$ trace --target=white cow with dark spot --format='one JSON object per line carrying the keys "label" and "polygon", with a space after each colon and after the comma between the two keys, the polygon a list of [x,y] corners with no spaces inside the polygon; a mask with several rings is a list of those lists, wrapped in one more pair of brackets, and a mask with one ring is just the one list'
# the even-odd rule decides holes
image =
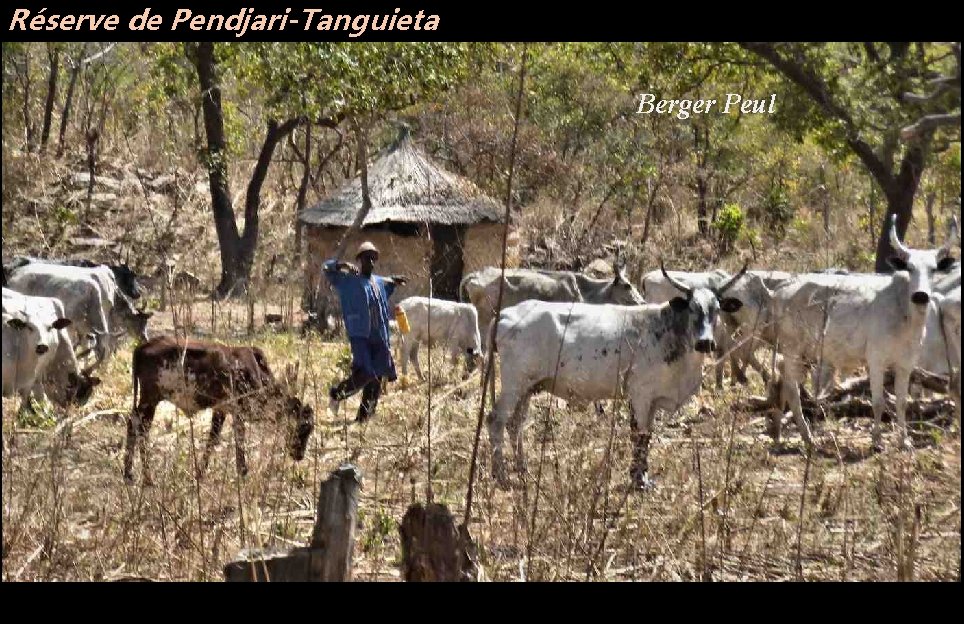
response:
{"label": "white cow with dark spot", "polygon": [[404,299],[399,304],[405,312],[410,326],[410,333],[400,335],[400,345],[403,375],[407,373],[409,359],[413,363],[418,377],[421,381],[423,376],[418,357],[418,351],[421,344],[429,345],[431,332],[431,345],[442,344],[448,346],[451,354],[451,358],[454,363],[460,354],[465,354],[466,375],[473,371],[482,352],[477,312],[474,306],[470,304],[417,296]]}
{"label": "white cow with dark spot", "polygon": [[49,397],[57,406],[82,405],[90,398],[93,388],[101,381],[81,370],[75,357],[71,339],[66,329],[72,322],[65,316],[62,303],[56,298],[27,296],[3,287],[2,308],[2,396],[21,395],[21,411],[31,411],[30,396],[42,401]]}
{"label": "white cow with dark spot", "polygon": [[[880,421],[884,406],[884,375],[889,368],[895,371],[896,410],[902,445],[909,446],[905,418],[909,379],[919,360],[924,340],[928,306],[932,296],[932,279],[952,268],[954,260],[950,255],[950,245],[956,233],[956,220],[946,244],[938,250],[915,250],[907,247],[899,240],[893,220],[889,239],[897,254],[890,260],[896,272],[888,276],[839,275],[805,275],[796,277],[773,292],[774,334],[778,350],[784,356],[781,406],[784,399],[788,401],[801,434],[807,444],[813,444],[810,430],[803,416],[798,385],[805,365],[822,363],[828,368],[849,370],[866,364],[869,374],[875,420],[873,432],[874,448],[882,449]],[[776,414],[771,421],[771,433],[778,441],[780,434],[780,417]]]}
{"label": "white cow with dark spot", "polygon": [[[734,315],[723,313],[714,333],[718,348],[718,356],[728,356],[732,374],[732,380],[744,384],[748,382],[744,371],[748,363],[759,373],[765,382],[769,379],[769,371],[754,355],[759,343],[752,335],[755,322],[744,328]],[[740,308],[741,318],[757,319],[762,311],[758,303],[759,297],[746,299],[751,293],[746,290],[746,285],[755,278],[755,282],[773,288],[790,277],[790,273],[775,271],[752,270],[747,272],[744,278],[734,283],[729,292],[730,296],[743,302],[744,306]],[[675,271],[667,273],[670,277],[692,288],[698,287],[715,289],[733,278],[730,274],[720,269],[702,272]],[[672,299],[679,291],[657,270],[646,274],[643,279],[643,294],[648,303],[663,303]],[[721,359],[716,368],[716,385],[722,387],[723,368],[725,360]]]}
{"label": "white cow with dark spot", "polygon": [[632,306],[527,301],[503,311],[498,321],[496,344],[501,357],[502,392],[489,418],[489,433],[493,451],[493,474],[501,486],[507,486],[508,478],[503,452],[503,438],[506,425],[513,440],[518,467],[525,469],[522,433],[531,394],[546,391],[563,398],[591,401],[613,399],[622,392],[628,395],[633,413],[634,453],[631,474],[637,487],[648,487],[648,448],[655,410],[675,411],[700,390],[704,357],[715,349],[714,328],[721,308],[733,311],[741,305],[738,300],[721,297],[732,281],[717,289],[691,288],[667,276],[681,294],[665,304]]}

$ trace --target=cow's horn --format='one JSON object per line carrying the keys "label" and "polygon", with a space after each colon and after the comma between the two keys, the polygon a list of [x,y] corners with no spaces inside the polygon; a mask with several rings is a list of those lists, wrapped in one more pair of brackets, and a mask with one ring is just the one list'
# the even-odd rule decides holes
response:
{"label": "cow's horn", "polygon": [[896,226],[897,218],[897,214],[895,213],[891,215],[891,221],[889,233],[890,244],[901,259],[906,261],[910,255],[910,251],[900,240],[897,234]]}
{"label": "cow's horn", "polygon": [[691,297],[694,290],[681,282],[671,277],[667,272],[661,258],[660,263],[660,268],[663,275],[667,281],[677,289],[684,293],[689,297]]}
{"label": "cow's horn", "polygon": [[938,253],[938,258],[941,259],[950,255],[954,242],[958,240],[959,234],[959,229],[958,220],[956,215],[952,215],[948,221],[948,233],[945,241]]}
{"label": "cow's horn", "polygon": [[745,263],[741,270],[732,278],[722,286],[714,290],[714,292],[718,298],[721,296],[730,288],[742,277],[745,275],[748,269],[748,262]]}

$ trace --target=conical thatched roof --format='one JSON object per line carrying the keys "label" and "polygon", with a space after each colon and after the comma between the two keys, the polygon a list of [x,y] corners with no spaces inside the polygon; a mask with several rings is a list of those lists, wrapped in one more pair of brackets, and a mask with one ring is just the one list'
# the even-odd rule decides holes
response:
{"label": "conical thatched roof", "polygon": [[[413,146],[407,131],[403,131],[398,141],[369,166],[368,177],[372,207],[364,222],[364,226],[388,222],[453,224],[466,225],[484,222],[502,222],[504,215],[497,201],[484,195],[476,185],[467,179],[444,170]],[[361,180],[357,176],[336,192],[313,207],[303,210],[300,216],[302,222],[313,225],[347,227],[352,224],[362,203]]]}

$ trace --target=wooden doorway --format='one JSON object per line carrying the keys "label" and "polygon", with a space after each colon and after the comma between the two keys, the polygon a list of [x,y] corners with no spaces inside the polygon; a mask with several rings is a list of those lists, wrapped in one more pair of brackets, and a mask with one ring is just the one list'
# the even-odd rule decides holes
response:
{"label": "wooden doorway", "polygon": [[433,249],[431,264],[431,274],[434,296],[441,299],[458,300],[458,291],[464,268],[463,252],[466,233],[466,226],[458,225],[433,225],[429,225]]}

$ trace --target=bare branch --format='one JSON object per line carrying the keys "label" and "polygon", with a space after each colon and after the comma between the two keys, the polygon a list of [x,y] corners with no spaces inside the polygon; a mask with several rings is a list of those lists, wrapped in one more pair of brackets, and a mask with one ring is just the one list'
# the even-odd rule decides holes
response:
{"label": "bare branch", "polygon": [[902,129],[900,134],[902,141],[912,141],[923,135],[940,127],[957,125],[959,128],[961,121],[961,112],[956,113],[936,114],[928,115],[923,117],[915,123]]}

